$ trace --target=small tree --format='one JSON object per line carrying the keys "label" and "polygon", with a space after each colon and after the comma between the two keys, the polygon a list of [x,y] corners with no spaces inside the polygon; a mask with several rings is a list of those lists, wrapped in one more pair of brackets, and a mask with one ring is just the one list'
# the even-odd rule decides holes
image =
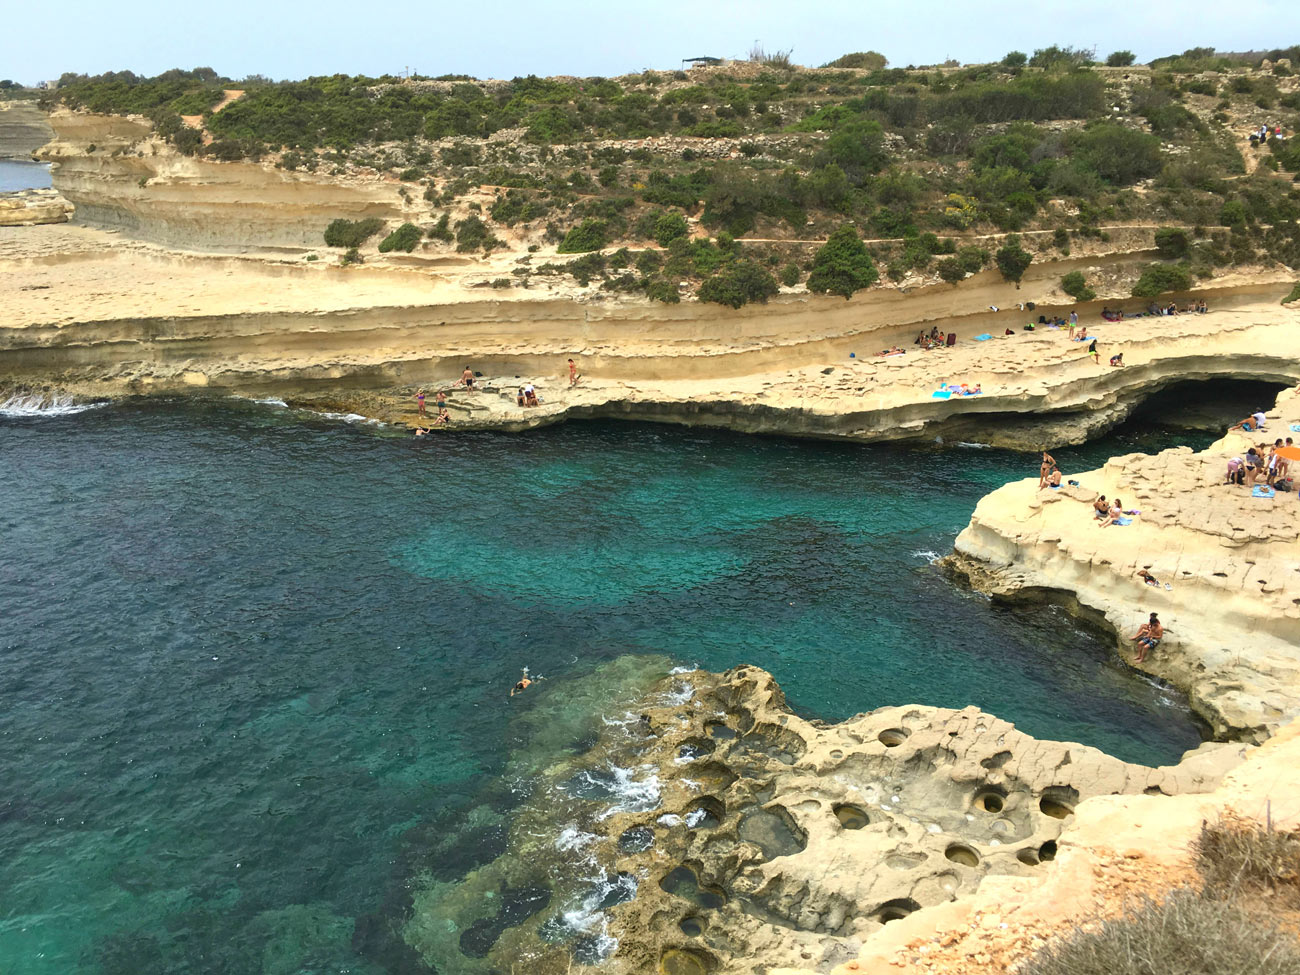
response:
{"label": "small tree", "polygon": [[324,231],[324,240],[328,246],[348,248],[358,248],[383,227],[383,221],[378,218],[368,218],[360,221],[351,221],[344,219],[337,219],[331,222]]}
{"label": "small tree", "polygon": [[1014,282],[1018,285],[1033,259],[1031,254],[1021,247],[1018,235],[1012,234],[1006,238],[1004,246],[998,249],[995,255],[995,261],[1004,279]]}
{"label": "small tree", "polygon": [[1001,64],[1005,67],[1012,68],[1020,68],[1024,67],[1028,60],[1028,56],[1024,52],[1016,51],[1012,51],[1003,57]]}
{"label": "small tree", "polygon": [[1148,266],[1131,289],[1131,294],[1135,297],[1152,298],[1162,293],[1189,290],[1192,283],[1189,269],[1183,264],[1162,264],[1156,263]]}
{"label": "small tree", "polygon": [[1113,52],[1107,57],[1106,65],[1112,67],[1124,67],[1132,65],[1135,61],[1135,55],[1132,51],[1122,50]]}
{"label": "small tree", "polygon": [[700,300],[723,304],[737,309],[749,302],[764,303],[771,297],[779,293],[779,288],[775,279],[763,266],[747,260],[737,260],[725,266],[718,272],[703,282],[698,292]]}
{"label": "small tree", "polygon": [[1096,292],[1088,286],[1085,277],[1081,272],[1076,270],[1068,273],[1061,279],[1061,287],[1064,292],[1079,301],[1090,301],[1096,298]]}
{"label": "small tree", "polygon": [[684,216],[679,213],[666,213],[655,222],[654,229],[654,237],[659,246],[666,247],[674,240],[685,237],[689,234],[689,227]]}
{"label": "small tree", "polygon": [[960,248],[956,258],[967,273],[974,274],[982,270],[988,263],[990,259],[990,253],[985,249],[977,246],[972,245]]}
{"label": "small tree", "polygon": [[888,63],[885,56],[875,51],[848,53],[822,66],[827,68],[850,69],[863,69],[871,71],[883,70]]}
{"label": "small tree", "polygon": [[852,225],[846,223],[836,230],[814,256],[813,268],[807,282],[808,289],[813,292],[841,295],[847,300],[857,291],[871,286],[878,279],[879,274],[865,245]]}
{"label": "small tree", "polygon": [[780,273],[780,279],[782,284],[787,287],[793,287],[801,280],[802,273],[797,265],[793,263],[789,263],[783,267]]}

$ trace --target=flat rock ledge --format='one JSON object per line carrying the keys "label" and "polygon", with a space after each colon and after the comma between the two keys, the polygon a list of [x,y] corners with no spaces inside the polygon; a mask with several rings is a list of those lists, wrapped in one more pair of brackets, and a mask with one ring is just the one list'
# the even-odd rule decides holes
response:
{"label": "flat rock ledge", "polygon": [[[1291,436],[1300,428],[1300,389],[1281,393],[1263,431],[1252,434],[1232,432],[1200,453],[1181,447],[1152,456],[1133,454],[1113,458],[1100,470],[1066,473],[1078,486],[1038,490],[1037,478],[1011,483],[982,499],[946,564],[975,588],[1003,600],[1056,601],[1115,632],[1119,652],[1130,664],[1186,690],[1196,711],[1210,724],[1216,737],[1261,741],[1300,712],[1300,500],[1295,493],[1256,498],[1249,487],[1224,483],[1228,458],[1244,455],[1249,445]],[[1158,613],[1167,631],[1162,644],[1139,665],[1131,637],[1152,611]],[[1090,506],[1099,494],[1121,498],[1126,510],[1138,510],[1130,525],[1100,528]],[[1142,569],[1161,583],[1153,587],[1137,576]]]}

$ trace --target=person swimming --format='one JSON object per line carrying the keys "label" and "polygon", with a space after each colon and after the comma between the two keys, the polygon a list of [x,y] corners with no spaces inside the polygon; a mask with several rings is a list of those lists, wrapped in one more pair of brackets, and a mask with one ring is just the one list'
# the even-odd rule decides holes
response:
{"label": "person swimming", "polygon": [[526,665],[522,670],[521,678],[512,688],[510,692],[510,696],[514,697],[516,693],[520,693],[524,691],[536,681],[544,680],[546,678],[539,676],[530,676],[529,669]]}

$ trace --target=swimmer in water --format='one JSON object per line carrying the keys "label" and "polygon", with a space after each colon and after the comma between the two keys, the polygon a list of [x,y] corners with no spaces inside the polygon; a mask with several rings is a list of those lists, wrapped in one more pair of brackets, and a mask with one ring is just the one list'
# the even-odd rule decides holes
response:
{"label": "swimmer in water", "polygon": [[536,681],[544,680],[545,678],[540,676],[534,677],[530,676],[528,667],[523,667],[521,678],[513,687],[509,695],[513,697],[517,693],[522,692],[527,689],[530,685]]}

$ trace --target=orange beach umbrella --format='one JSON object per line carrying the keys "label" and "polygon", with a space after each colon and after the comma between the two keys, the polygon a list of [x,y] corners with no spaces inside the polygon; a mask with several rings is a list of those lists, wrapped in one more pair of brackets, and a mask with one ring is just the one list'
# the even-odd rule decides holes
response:
{"label": "orange beach umbrella", "polygon": [[1280,457],[1290,460],[1300,461],[1300,447],[1290,447],[1285,446],[1276,448],[1275,453]]}

